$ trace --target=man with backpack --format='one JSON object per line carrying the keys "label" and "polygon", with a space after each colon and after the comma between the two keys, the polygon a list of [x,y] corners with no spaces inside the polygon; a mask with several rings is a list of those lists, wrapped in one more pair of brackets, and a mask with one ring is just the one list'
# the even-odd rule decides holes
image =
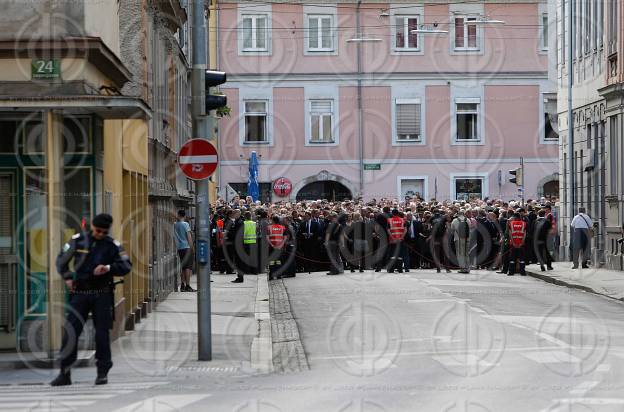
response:
{"label": "man with backpack", "polygon": [[459,268],[459,273],[470,274],[469,244],[470,232],[470,226],[468,220],[465,216],[465,211],[461,209],[451,224],[451,235],[454,242],[457,261]]}

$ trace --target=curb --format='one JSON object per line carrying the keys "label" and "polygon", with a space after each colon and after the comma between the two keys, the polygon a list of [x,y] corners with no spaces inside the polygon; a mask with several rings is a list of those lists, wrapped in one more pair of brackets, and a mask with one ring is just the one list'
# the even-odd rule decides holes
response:
{"label": "curb", "polygon": [[[54,369],[58,368],[58,359],[42,358],[35,358],[28,352],[22,352],[23,359],[18,352],[13,352],[9,354],[16,355],[19,359],[9,359],[5,360],[0,357],[0,370],[39,369]],[[74,367],[89,367],[95,364],[95,350],[80,350]]]}
{"label": "curb", "polygon": [[253,339],[251,347],[251,367],[260,373],[268,374],[273,372],[273,346],[271,330],[271,321],[269,303],[269,290],[267,274],[258,274],[257,287],[257,291],[254,310],[258,328],[256,337]]}
{"label": "curb", "polygon": [[624,298],[619,298],[597,291],[591,287],[569,282],[555,278],[551,276],[546,275],[528,270],[525,272],[530,276],[555,285],[568,287],[569,288],[580,290],[597,295],[601,296],[620,302],[624,302]]}

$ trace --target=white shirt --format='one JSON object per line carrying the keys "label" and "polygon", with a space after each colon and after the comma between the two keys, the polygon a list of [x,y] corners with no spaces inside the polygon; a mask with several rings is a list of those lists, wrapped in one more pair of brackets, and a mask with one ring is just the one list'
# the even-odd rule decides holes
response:
{"label": "white shirt", "polygon": [[588,229],[593,225],[593,221],[592,220],[587,214],[583,213],[578,213],[573,219],[571,223],[571,226],[576,229]]}

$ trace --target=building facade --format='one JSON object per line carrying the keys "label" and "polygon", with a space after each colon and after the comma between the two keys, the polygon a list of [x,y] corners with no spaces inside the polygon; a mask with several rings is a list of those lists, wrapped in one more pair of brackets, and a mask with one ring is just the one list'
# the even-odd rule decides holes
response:
{"label": "building facade", "polygon": [[[595,222],[592,242],[592,259],[595,265],[622,269],[621,248],[616,241],[622,237],[623,212],[622,203],[622,118],[622,53],[622,4],[618,1],[559,1],[557,5],[558,51],[559,56],[558,73],[559,85],[558,100],[559,124],[561,139],[560,151],[561,197],[561,216],[560,220],[561,256],[570,256],[570,221],[580,207],[584,207]],[[572,77],[571,97],[572,105],[573,145],[570,149],[569,138],[570,123],[568,117],[568,81],[570,73]],[[569,21],[571,4],[573,4],[573,22],[572,29]],[[568,66],[571,51],[572,67]],[[571,203],[571,193],[575,199]]]}
{"label": "building facade", "polygon": [[246,2],[219,2],[218,33],[220,69],[228,73],[228,82],[222,89],[227,94],[231,115],[220,121],[221,195],[227,198],[228,186],[245,195],[248,159],[253,150],[259,155],[262,200],[284,200],[273,193],[270,183],[283,176],[294,184],[289,199],[346,198],[402,198],[415,195],[442,200],[475,197],[518,198],[518,187],[508,182],[508,170],[518,168],[521,156],[525,163],[525,198],[558,194],[557,132],[556,127],[556,38],[554,5],[538,2],[485,2],[477,3],[399,1],[392,3],[343,1],[320,3],[314,6],[301,2],[250,4]]}

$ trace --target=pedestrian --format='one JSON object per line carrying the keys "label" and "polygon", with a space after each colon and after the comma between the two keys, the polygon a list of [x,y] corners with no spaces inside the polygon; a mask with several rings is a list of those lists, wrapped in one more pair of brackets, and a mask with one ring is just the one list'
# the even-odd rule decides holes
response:
{"label": "pedestrian", "polygon": [[239,248],[237,247],[239,234],[241,232],[242,224],[240,217],[240,209],[232,209],[227,212],[227,220],[224,226],[225,250],[225,259],[229,269],[237,274],[237,277],[231,283],[243,283],[244,281],[243,262],[241,257],[242,253],[239,253]]}
{"label": "pedestrian", "polygon": [[519,264],[519,271],[522,276],[526,276],[525,267],[525,243],[527,232],[527,222],[522,218],[520,208],[513,215],[511,220],[508,223],[508,228],[510,243],[510,253],[508,275],[513,276],[516,270],[516,264]]}
{"label": "pedestrian", "polygon": [[177,220],[174,224],[174,237],[178,255],[180,262],[181,273],[180,274],[181,283],[179,291],[182,292],[194,292],[195,290],[190,286],[190,282],[192,274],[194,255],[192,245],[193,245],[192,232],[189,224],[186,220],[186,212],[182,209],[178,211]]}
{"label": "pedestrian", "polygon": [[330,265],[330,269],[327,275],[337,275],[343,273],[344,269],[340,254],[340,243],[342,235],[342,230],[341,226],[338,222],[338,217],[337,213],[332,213],[330,216],[330,222],[327,228],[325,236],[325,244]]}
{"label": "pedestrian", "polygon": [[388,263],[387,269],[388,273],[393,273],[396,269],[399,273],[403,273],[403,260],[404,252],[403,248],[404,244],[403,240],[405,236],[406,230],[405,220],[400,215],[398,209],[393,209],[391,217],[388,220],[388,237],[389,241],[388,254]]}
{"label": "pedestrian", "polygon": [[274,215],[272,218],[272,222],[267,228],[267,242],[270,248],[268,253],[269,269],[268,275],[270,280],[281,278],[282,273],[285,255],[284,250],[285,243],[286,227],[280,223],[280,219],[278,215]]}
{"label": "pedestrian", "polygon": [[579,258],[579,254],[581,257],[581,263],[583,268],[588,268],[588,264],[590,257],[591,238],[593,233],[593,220],[587,215],[584,207],[580,207],[577,215],[572,219],[571,226],[573,230],[572,247],[572,251],[573,269],[578,268]]}
{"label": "pedestrian", "polygon": [[548,240],[551,230],[551,221],[547,219],[545,210],[540,210],[537,214],[537,219],[534,226],[534,237],[533,235],[535,249],[534,253],[540,264],[541,271],[549,270],[553,270],[552,264],[553,260],[548,249]]}
{"label": "pedestrian", "polygon": [[252,212],[246,211],[243,216],[243,246],[244,254],[242,255],[244,262],[244,272],[248,274],[258,274],[258,231],[257,222],[252,219]]}
{"label": "pedestrian", "polygon": [[[107,374],[113,365],[110,346],[109,331],[112,327],[114,306],[114,275],[128,275],[132,267],[129,257],[119,242],[108,235],[114,218],[107,214],[99,214],[93,219],[89,233],[77,233],[64,246],[56,260],[57,271],[63,278],[70,292],[69,309],[66,319],[60,354],[60,374],[50,383],[53,387],[71,385],[71,368],[77,359],[78,341],[90,312],[92,314],[95,331],[96,358],[97,374],[95,385],[108,384]],[[70,269],[70,264],[73,260],[74,274]]]}
{"label": "pedestrian", "polygon": [[455,247],[455,252],[459,269],[459,273],[466,274],[470,273],[470,252],[469,248],[470,244],[470,224],[463,209],[462,208],[451,224],[450,231]]}

